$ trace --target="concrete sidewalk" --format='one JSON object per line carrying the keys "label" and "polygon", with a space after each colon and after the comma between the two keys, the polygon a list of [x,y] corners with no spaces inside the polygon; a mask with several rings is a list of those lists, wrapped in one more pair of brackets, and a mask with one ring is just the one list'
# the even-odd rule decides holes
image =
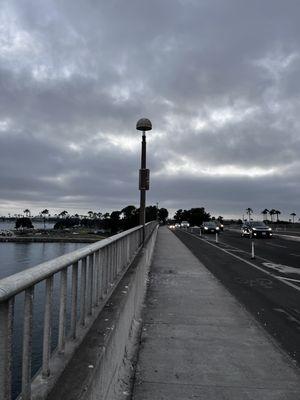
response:
{"label": "concrete sidewalk", "polygon": [[247,312],[182,243],[175,235],[166,228],[160,228],[158,235],[151,272],[151,280],[146,301],[142,339],[133,391],[133,400],[179,400],[192,399],[215,400],[223,399],[234,400],[300,400],[300,372],[291,360]]}

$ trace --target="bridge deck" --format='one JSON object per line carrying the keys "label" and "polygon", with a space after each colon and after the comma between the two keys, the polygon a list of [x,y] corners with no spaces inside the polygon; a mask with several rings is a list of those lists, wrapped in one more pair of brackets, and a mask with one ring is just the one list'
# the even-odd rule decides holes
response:
{"label": "bridge deck", "polygon": [[247,399],[259,400],[278,399],[300,399],[300,373],[291,360],[249,314],[173,234],[166,228],[160,228],[151,273],[151,280],[147,296],[141,345],[133,391],[133,400],[195,399],[215,400],[224,399],[236,400]]}

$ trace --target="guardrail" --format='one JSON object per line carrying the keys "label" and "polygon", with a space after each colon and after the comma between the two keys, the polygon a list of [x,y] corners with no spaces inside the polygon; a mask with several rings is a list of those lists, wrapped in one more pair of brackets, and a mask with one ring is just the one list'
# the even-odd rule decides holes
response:
{"label": "guardrail", "polygon": [[[21,396],[22,400],[29,400],[35,398],[43,398],[48,393],[96,318],[142,245],[142,225],[111,237],[87,246],[73,252],[0,280],[0,400],[11,400],[12,340],[15,296],[25,291],[24,302],[22,349],[22,371]],[[45,306],[44,310],[42,364],[41,369],[34,379],[38,395],[34,394],[31,374],[34,290],[36,285],[44,281]],[[60,274],[59,305],[58,338],[57,348],[51,354],[51,333],[52,327],[51,314],[53,302],[53,281],[56,274]],[[67,332],[67,303],[68,289],[67,280],[69,271],[71,275],[71,287],[70,291],[71,305],[71,318],[69,330]],[[157,223],[151,222],[146,225],[146,239],[152,233]]]}

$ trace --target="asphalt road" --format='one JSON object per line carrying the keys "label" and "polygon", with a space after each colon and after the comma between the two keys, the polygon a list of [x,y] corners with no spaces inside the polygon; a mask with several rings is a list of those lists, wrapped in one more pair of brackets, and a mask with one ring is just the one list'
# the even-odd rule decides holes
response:
{"label": "asphalt road", "polygon": [[275,237],[271,239],[254,239],[255,253],[255,259],[251,259],[251,239],[241,238],[239,232],[225,231],[219,235],[219,242],[215,243],[215,235],[207,235],[200,237],[196,234],[177,229],[174,233],[238,300],[263,326],[276,340],[279,345],[300,365],[300,242]]}

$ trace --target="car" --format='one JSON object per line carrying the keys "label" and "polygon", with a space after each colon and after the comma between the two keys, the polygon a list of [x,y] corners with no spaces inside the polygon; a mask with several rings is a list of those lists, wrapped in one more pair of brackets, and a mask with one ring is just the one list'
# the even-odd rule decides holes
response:
{"label": "car", "polygon": [[188,228],[190,225],[188,221],[182,221],[180,226],[182,227],[180,228]]}
{"label": "car", "polygon": [[202,233],[216,233],[220,232],[220,227],[213,221],[208,221],[203,223],[200,228]]}
{"label": "car", "polygon": [[175,223],[174,227],[176,228],[180,228],[180,224],[179,223]]}
{"label": "car", "polygon": [[218,224],[220,231],[224,231],[224,224],[222,223],[218,223]]}
{"label": "car", "polygon": [[241,229],[241,236],[243,237],[247,236],[251,238],[255,237],[266,237],[270,238],[273,236],[272,229],[273,228],[268,227],[264,222],[260,221],[252,221],[248,222],[244,222]]}

